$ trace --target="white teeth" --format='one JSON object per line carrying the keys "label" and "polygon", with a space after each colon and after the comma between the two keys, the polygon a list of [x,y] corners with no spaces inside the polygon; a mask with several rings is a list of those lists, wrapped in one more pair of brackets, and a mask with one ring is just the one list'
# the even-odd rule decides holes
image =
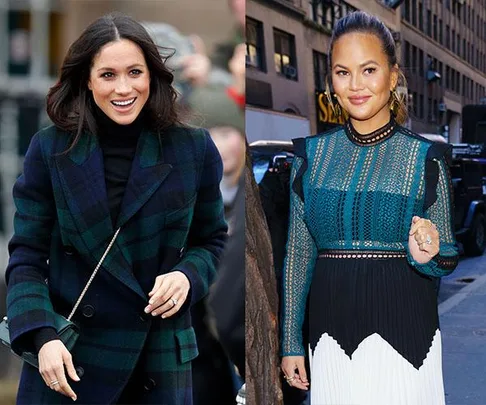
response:
{"label": "white teeth", "polygon": [[133,99],[125,101],[112,101],[113,104],[117,106],[126,106],[132,104],[135,100],[135,98],[133,98]]}

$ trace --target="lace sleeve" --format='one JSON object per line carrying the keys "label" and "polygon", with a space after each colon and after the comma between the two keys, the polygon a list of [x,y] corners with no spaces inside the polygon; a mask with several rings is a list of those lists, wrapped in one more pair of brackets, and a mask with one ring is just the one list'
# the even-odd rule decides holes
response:
{"label": "lace sleeve", "polygon": [[427,163],[429,168],[426,177],[427,188],[425,205],[425,217],[431,220],[436,226],[439,233],[440,241],[440,251],[431,261],[425,264],[419,264],[415,262],[409,253],[409,261],[418,271],[429,276],[440,277],[450,274],[457,266],[459,257],[458,250],[454,234],[452,185],[451,178],[446,156],[447,150],[443,147],[440,153],[434,152],[435,147],[431,146],[432,151],[428,155],[429,160]]}
{"label": "lace sleeve", "polygon": [[304,205],[302,189],[302,176],[307,164],[306,157],[301,155],[300,151],[305,148],[305,144],[296,144],[296,156],[293,163],[290,182],[291,186],[290,197],[290,212],[288,236],[283,274],[282,324],[282,335],[281,352],[282,356],[305,355],[305,351],[302,339],[302,328],[306,307],[306,303],[317,253],[317,248],[304,220]]}

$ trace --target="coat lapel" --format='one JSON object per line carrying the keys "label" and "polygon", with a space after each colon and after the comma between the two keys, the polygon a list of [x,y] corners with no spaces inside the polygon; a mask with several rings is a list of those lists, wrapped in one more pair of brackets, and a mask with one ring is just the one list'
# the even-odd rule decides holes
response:
{"label": "coat lapel", "polygon": [[162,157],[161,148],[158,137],[152,133],[144,130],[142,133],[137,146],[137,152],[133,161],[131,172],[126,187],[119,215],[117,221],[116,227],[123,227],[142,207],[158,189],[162,183],[172,170],[172,165],[163,162]]}
{"label": "coat lapel", "polygon": [[[67,205],[74,223],[77,232],[69,235],[71,241],[79,254],[87,260],[93,268],[100,260],[114,233],[109,210],[104,172],[102,151],[95,136],[85,133],[73,149],[68,153],[54,156],[56,167]],[[132,272],[130,264],[124,257],[120,246],[116,243],[105,260],[102,267],[117,279],[146,300],[146,296]]]}

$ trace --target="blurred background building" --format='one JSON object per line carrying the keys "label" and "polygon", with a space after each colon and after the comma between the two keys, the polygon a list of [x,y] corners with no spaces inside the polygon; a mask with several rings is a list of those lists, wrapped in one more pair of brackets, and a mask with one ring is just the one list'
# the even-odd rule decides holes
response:
{"label": "blurred background building", "polygon": [[[50,87],[54,84],[67,49],[87,25],[103,14],[113,11],[124,12],[143,22],[172,24],[183,35],[197,34],[204,41],[208,56],[220,45],[234,38],[237,23],[227,0],[145,0],[141,1],[125,0],[0,0],[0,316],[5,314],[5,295],[4,272],[7,262],[7,242],[12,232],[12,221],[14,210],[12,203],[12,185],[22,170],[23,157],[33,134],[50,123],[45,110],[45,98]],[[6,348],[0,347],[0,405],[14,403],[11,396],[14,391],[1,383],[10,379],[15,387],[20,364],[8,352]]]}
{"label": "blurred background building", "polygon": [[332,29],[336,20],[355,10],[362,10],[378,16],[392,31],[400,56],[400,65],[407,79],[407,87],[398,89],[407,95],[409,114],[408,128],[420,133],[440,133],[453,143],[461,142],[461,110],[464,105],[484,103],[486,80],[486,0],[248,0],[246,28],[247,38],[247,106],[246,123],[249,142],[264,139],[288,139],[324,131],[337,124],[324,97],[325,79],[328,72],[328,51]]}

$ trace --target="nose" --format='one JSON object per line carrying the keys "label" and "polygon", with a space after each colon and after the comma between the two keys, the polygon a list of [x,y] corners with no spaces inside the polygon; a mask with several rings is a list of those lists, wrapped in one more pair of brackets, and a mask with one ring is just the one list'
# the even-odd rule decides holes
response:
{"label": "nose", "polygon": [[350,90],[358,90],[362,89],[362,78],[360,74],[353,74],[351,75],[350,84]]}
{"label": "nose", "polygon": [[124,77],[125,76],[120,76],[117,81],[116,83],[115,92],[119,94],[129,94],[131,91],[131,86],[129,82],[128,78]]}

